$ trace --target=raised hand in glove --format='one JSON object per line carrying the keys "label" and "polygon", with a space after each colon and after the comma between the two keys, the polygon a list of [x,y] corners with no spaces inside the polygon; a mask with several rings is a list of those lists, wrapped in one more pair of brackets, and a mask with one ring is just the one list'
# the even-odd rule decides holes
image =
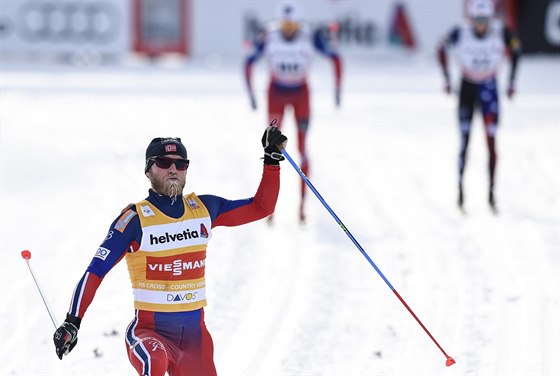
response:
{"label": "raised hand in glove", "polygon": [[265,130],[261,140],[264,150],[264,163],[270,165],[279,165],[280,161],[285,159],[281,152],[286,146],[287,142],[287,137],[283,135],[279,129],[272,125],[277,122],[274,120]]}
{"label": "raised hand in glove", "polygon": [[58,329],[54,333],[53,339],[55,346],[57,356],[62,359],[63,355],[66,355],[76,346],[78,338],[77,339],[78,330],[80,326],[81,319],[77,317],[67,314],[67,318]]}

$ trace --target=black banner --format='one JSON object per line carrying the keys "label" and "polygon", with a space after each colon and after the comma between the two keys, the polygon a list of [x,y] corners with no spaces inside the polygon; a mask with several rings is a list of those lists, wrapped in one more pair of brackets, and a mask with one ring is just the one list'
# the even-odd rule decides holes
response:
{"label": "black banner", "polygon": [[560,0],[517,0],[518,28],[518,32],[523,45],[523,53],[560,53]]}

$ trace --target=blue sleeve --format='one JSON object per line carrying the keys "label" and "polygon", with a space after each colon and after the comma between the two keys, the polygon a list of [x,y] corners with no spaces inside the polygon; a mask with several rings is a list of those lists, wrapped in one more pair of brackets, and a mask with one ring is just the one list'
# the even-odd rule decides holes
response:
{"label": "blue sleeve", "polygon": [[454,27],[451,31],[447,36],[444,41],[445,46],[455,46],[459,40],[460,38],[460,31],[459,27]]}
{"label": "blue sleeve", "polygon": [[265,43],[265,39],[264,35],[260,35],[255,41],[253,45],[253,50],[250,55],[246,58],[246,65],[251,65],[262,57],[264,53]]}
{"label": "blue sleeve", "polygon": [[338,56],[338,53],[332,46],[325,34],[325,31],[321,29],[317,29],[317,30],[313,32],[313,36],[312,38],[315,49],[320,53],[328,57],[333,58]]}
{"label": "blue sleeve", "polygon": [[125,256],[126,252],[139,246],[142,236],[142,232],[139,218],[133,207],[128,210],[120,214],[111,225],[106,237],[101,244],[86,271],[90,272],[102,278]]}

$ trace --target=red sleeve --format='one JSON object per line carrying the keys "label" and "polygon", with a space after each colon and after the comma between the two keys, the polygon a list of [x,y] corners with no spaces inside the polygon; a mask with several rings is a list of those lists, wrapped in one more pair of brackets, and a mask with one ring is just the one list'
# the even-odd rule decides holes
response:
{"label": "red sleeve", "polygon": [[448,63],[447,59],[447,55],[445,47],[445,45],[441,44],[438,47],[437,52],[437,56],[439,64],[446,79],[449,79]]}
{"label": "red sleeve", "polygon": [[245,66],[245,80],[248,91],[250,94],[253,93],[252,82],[251,77],[252,79],[252,64],[250,63],[246,63]]}
{"label": "red sleeve", "polygon": [[70,305],[69,314],[83,319],[85,312],[91,303],[99,286],[100,286],[102,279],[96,275],[88,271],[87,271],[79,281],[74,291]]}
{"label": "red sleeve", "polygon": [[[82,319],[86,311],[93,300],[97,290],[103,280],[103,276],[125,256],[127,249],[133,252],[139,248],[138,242],[134,241],[122,252],[112,251],[106,248],[101,247],[97,250],[103,250],[107,251],[107,255],[102,258],[95,256],[84,274],[76,286],[73,293],[68,313]],[[102,246],[109,246],[112,240],[118,239],[118,235],[114,234],[103,242]]]}
{"label": "red sleeve", "polygon": [[264,165],[262,178],[256,193],[251,199],[247,200],[241,205],[236,205],[232,209],[220,213],[213,222],[212,227],[223,226],[235,226],[244,224],[264,218],[270,215],[274,212],[279,192],[280,182],[280,166]]}
{"label": "red sleeve", "polygon": [[340,89],[341,85],[342,71],[342,63],[340,57],[337,55],[333,57],[333,61],[335,74],[335,81],[336,89]]}

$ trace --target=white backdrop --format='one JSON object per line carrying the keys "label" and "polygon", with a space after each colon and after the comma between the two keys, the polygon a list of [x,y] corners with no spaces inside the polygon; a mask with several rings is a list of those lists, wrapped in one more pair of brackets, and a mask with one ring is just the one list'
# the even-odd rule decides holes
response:
{"label": "white backdrop", "polygon": [[[0,9],[0,55],[7,56],[15,54],[68,53],[82,53],[86,52],[124,56],[131,52],[133,36],[132,2],[127,0],[89,0],[85,1],[67,0],[4,0]],[[246,52],[243,47],[245,28],[244,20],[251,15],[264,22],[275,20],[279,1],[265,1],[191,0],[189,15],[187,19],[191,54],[195,58],[214,56],[239,57]],[[341,50],[344,55],[376,53],[387,47],[387,38],[397,0],[371,1],[302,0],[297,2],[306,20],[312,24],[350,20],[352,39],[350,44],[341,43]],[[462,0],[436,1],[428,0],[402,1],[420,51],[431,53],[437,42],[450,27],[462,18]],[[368,25],[375,28],[375,43],[359,42],[360,35]],[[49,27],[50,33],[40,33],[45,27]]]}

